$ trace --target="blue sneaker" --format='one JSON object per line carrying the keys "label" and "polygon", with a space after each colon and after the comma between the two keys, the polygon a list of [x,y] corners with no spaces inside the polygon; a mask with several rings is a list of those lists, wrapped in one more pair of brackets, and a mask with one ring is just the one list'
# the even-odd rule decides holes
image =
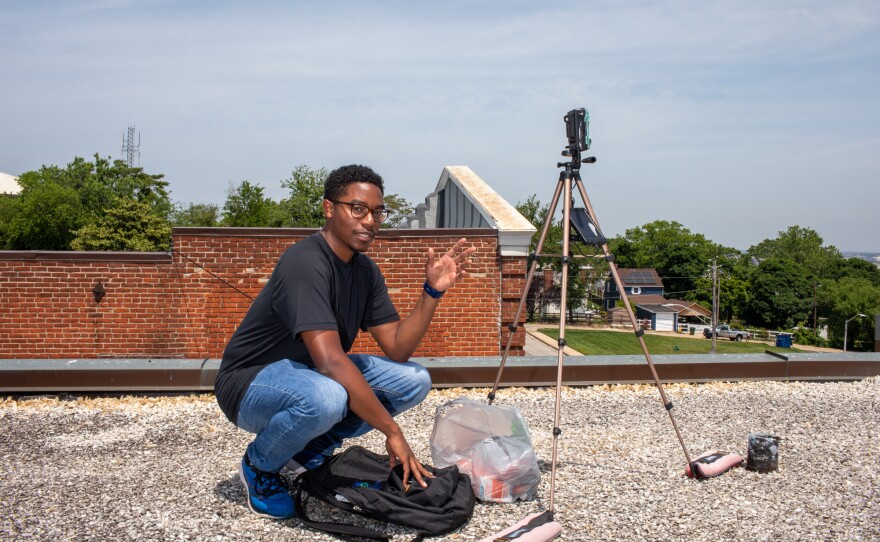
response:
{"label": "blue sneaker", "polygon": [[276,519],[288,519],[295,515],[293,498],[289,495],[284,478],[278,474],[259,470],[252,466],[246,452],[240,464],[239,471],[240,477],[246,489],[248,506],[250,510],[259,516]]}

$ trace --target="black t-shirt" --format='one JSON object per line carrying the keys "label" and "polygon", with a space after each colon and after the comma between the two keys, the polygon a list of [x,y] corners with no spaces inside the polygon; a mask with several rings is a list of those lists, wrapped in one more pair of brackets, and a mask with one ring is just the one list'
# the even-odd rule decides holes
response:
{"label": "black t-shirt", "polygon": [[398,320],[399,316],[388,295],[384,279],[377,265],[366,255],[356,253],[348,264],[337,257],[320,232],[293,245],[282,254],[269,280],[253,303],[225,349],[215,385],[215,392],[220,408],[231,421],[236,421],[240,401],[251,382],[262,367],[287,358],[313,367],[313,363],[300,333],[311,330],[338,330],[343,350],[348,352],[360,330]]}

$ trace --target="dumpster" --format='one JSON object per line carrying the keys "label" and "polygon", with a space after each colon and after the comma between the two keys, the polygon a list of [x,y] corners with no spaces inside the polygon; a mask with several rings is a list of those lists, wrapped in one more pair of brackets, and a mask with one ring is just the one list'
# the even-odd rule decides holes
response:
{"label": "dumpster", "polygon": [[792,344],[792,334],[786,333],[782,333],[776,336],[776,346],[784,348],[791,348]]}

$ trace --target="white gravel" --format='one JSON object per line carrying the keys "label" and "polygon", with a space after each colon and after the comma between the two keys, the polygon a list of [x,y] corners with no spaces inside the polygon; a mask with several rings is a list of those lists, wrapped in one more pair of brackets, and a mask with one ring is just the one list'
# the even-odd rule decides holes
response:
{"label": "white gravel", "polygon": [[[693,454],[716,448],[746,454],[748,433],[767,432],[780,436],[779,471],[762,475],[739,468],[702,483],[682,477],[685,461],[654,386],[604,386],[564,390],[555,510],[563,529],[562,540],[677,540],[698,541],[743,540],[791,541],[814,540],[879,540],[880,532],[880,377],[845,383],[797,383],[763,382],[667,386],[682,433]],[[253,540],[337,540],[301,527],[297,520],[275,521],[256,517],[247,510],[236,468],[249,436],[226,422],[210,395],[194,397],[0,399],[0,540],[187,540],[210,541]],[[477,540],[547,506],[554,392],[552,388],[500,390],[498,403],[518,405],[528,421],[544,475],[537,500],[509,505],[479,504],[471,521],[457,532],[433,540]],[[486,390],[434,390],[424,404],[403,416],[402,425],[418,455],[430,462],[429,437],[436,405],[462,395],[484,400]],[[377,451],[384,449],[379,435],[370,434],[357,442]],[[413,532],[397,528],[396,541]]]}

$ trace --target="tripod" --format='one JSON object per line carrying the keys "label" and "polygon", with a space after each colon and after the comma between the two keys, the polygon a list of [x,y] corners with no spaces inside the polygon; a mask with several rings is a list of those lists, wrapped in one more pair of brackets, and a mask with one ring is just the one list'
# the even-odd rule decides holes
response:
{"label": "tripod", "polygon": [[[564,170],[559,173],[559,179],[534,253],[523,291],[513,322],[508,325],[509,330],[497,376],[488,397],[489,404],[493,402],[509,352],[513,336],[518,327],[529,289],[541,257],[556,256],[561,257],[561,285],[560,312],[552,455],[551,462],[551,485],[548,511],[551,519],[554,509],[558,440],[560,433],[561,390],[563,375],[563,352],[565,345],[565,316],[567,307],[568,277],[573,256],[569,250],[573,225],[581,241],[601,248],[602,254],[595,257],[606,259],[609,264],[611,274],[620,293],[623,306],[626,311],[660,394],[661,400],[669,416],[689,467],[694,467],[672,412],[672,405],[666,395],[643,337],[645,331],[639,326],[604,236],[598,226],[598,222],[580,176],[580,163],[595,163],[595,157],[581,158],[581,151],[589,149],[588,128],[588,115],[585,109],[577,109],[569,112],[565,117],[569,144],[561,154],[571,159],[556,165]],[[562,224],[563,230],[561,255],[545,254],[541,253],[560,199],[562,199]],[[586,208],[573,208],[573,190],[576,187]]]}

